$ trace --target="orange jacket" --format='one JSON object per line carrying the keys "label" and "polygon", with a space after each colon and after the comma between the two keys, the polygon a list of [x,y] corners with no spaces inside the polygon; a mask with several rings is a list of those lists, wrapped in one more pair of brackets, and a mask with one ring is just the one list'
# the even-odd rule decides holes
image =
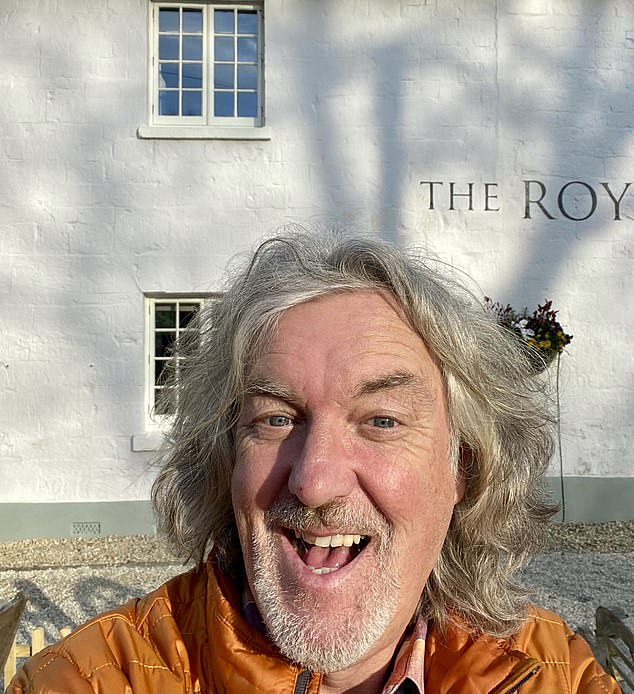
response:
{"label": "orange jacket", "polygon": [[[285,661],[264,634],[249,626],[242,615],[240,594],[209,562],[207,571],[184,573],[143,598],[134,600],[81,626],[67,638],[32,657],[10,683],[8,694],[266,694],[318,694],[322,676],[313,675],[304,689],[304,676],[300,677],[301,669]],[[513,639],[500,640],[484,636],[475,639],[455,627],[443,638],[432,631],[427,638],[425,658],[425,683],[428,694],[570,694],[618,694],[619,686],[600,669],[585,641],[573,634],[557,615],[538,609],[523,628]]]}

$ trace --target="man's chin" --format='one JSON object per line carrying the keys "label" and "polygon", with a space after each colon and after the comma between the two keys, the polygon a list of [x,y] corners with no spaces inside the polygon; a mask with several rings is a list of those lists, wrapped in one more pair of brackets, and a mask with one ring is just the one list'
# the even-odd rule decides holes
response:
{"label": "man's chin", "polygon": [[322,586],[315,590],[301,589],[295,581],[290,581],[275,572],[256,572],[255,595],[270,637],[286,658],[312,671],[327,673],[341,671],[364,659],[388,629],[397,609],[398,587],[384,576],[382,581],[373,584],[366,590],[327,590]]}
{"label": "man's chin", "polygon": [[374,647],[390,621],[384,624],[378,619],[374,625],[368,624],[366,629],[359,629],[360,623],[358,616],[354,625],[351,621],[337,620],[328,622],[328,618],[323,614],[316,618],[313,611],[312,619],[310,614],[279,614],[267,615],[265,619],[270,637],[287,659],[313,672],[331,673],[341,671],[365,659],[369,651]]}

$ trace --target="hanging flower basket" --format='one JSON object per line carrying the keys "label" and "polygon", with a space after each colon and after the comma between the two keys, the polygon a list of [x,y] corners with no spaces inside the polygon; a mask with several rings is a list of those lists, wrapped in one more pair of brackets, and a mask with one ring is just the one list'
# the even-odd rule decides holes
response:
{"label": "hanging flower basket", "polygon": [[552,300],[547,300],[530,314],[527,307],[520,312],[516,311],[509,305],[504,306],[498,302],[494,303],[489,297],[485,297],[485,307],[495,318],[499,324],[516,335],[526,350],[527,357],[533,368],[533,374],[541,373],[572,340],[573,335],[566,333],[557,319],[557,311],[552,310]]}

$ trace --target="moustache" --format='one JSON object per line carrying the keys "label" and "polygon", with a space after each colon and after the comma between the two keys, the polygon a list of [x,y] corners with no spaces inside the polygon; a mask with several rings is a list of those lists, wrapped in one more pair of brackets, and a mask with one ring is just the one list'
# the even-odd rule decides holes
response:
{"label": "moustache", "polygon": [[301,532],[309,530],[313,532],[328,528],[337,528],[341,534],[361,534],[378,541],[380,545],[388,544],[392,538],[393,532],[392,526],[382,514],[374,508],[369,512],[352,508],[342,500],[334,500],[319,507],[308,507],[304,505],[295,497],[289,497],[274,501],[265,512],[265,521],[269,529],[281,526]]}

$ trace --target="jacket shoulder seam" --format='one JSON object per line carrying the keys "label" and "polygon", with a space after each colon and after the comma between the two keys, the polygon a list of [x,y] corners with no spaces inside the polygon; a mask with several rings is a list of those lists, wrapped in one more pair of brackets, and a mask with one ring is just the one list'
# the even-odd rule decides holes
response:
{"label": "jacket shoulder seam", "polygon": [[76,671],[79,676],[86,682],[92,674],[98,670],[105,667],[116,667],[115,663],[108,661],[89,671],[84,671],[73,657],[67,651],[61,650],[51,650],[46,653],[48,657],[29,677],[29,685],[32,685],[36,676],[50,666],[57,660],[62,660],[70,664]]}
{"label": "jacket shoulder seam", "polygon": [[65,643],[69,643],[84,631],[98,625],[106,622],[118,620],[125,622],[128,626],[135,627],[135,625],[128,617],[118,612],[113,613],[107,613],[95,618],[72,632],[64,641]]}
{"label": "jacket shoulder seam", "polygon": [[197,601],[206,599],[206,593],[202,592],[198,595],[192,595],[182,599],[177,596],[173,597],[165,594],[166,587],[172,583],[176,582],[191,572],[189,572],[175,577],[152,593],[147,595],[139,601],[136,612],[139,619],[134,621],[139,628],[142,624],[148,620],[154,607],[159,603],[164,603],[168,611],[171,615],[175,614],[172,608],[175,604],[190,606]]}
{"label": "jacket shoulder seam", "polygon": [[[78,666],[74,663],[71,659],[67,658],[63,655],[57,651],[53,651],[49,650],[45,655],[49,657],[45,661],[43,656],[43,662],[39,666],[32,674],[35,675],[41,672],[54,662],[56,658],[61,658],[67,660],[76,667]],[[29,678],[32,683],[32,677],[29,677]]]}
{"label": "jacket shoulder seam", "polygon": [[[99,671],[106,668],[114,668],[120,671],[122,670],[121,665],[115,661],[109,660],[98,665],[93,668],[86,670],[80,667],[79,663],[66,651],[61,650],[50,653],[51,657],[49,661],[42,665],[36,672],[40,672],[51,664],[57,658],[61,658],[67,661],[74,666],[80,676],[87,680],[94,674]],[[135,665],[147,670],[157,670],[170,671],[169,667],[162,665],[151,665],[143,662],[137,659],[130,659],[125,662]]]}
{"label": "jacket shoulder seam", "polygon": [[[171,672],[170,668],[166,666],[162,665],[152,665],[148,664],[136,659],[132,659],[130,660],[126,660],[126,663],[137,665],[145,669],[150,670],[161,670]],[[116,663],[115,666],[121,669]]]}
{"label": "jacket shoulder seam", "polygon": [[601,688],[607,694],[612,694],[612,691],[606,687],[605,683],[605,679],[606,673],[597,673],[590,678],[588,684],[598,684]]}
{"label": "jacket shoulder seam", "polygon": [[566,687],[566,691],[571,692],[571,672],[570,674],[571,665],[570,661],[547,661],[541,660],[542,664],[545,665],[557,666],[561,673],[565,682]]}
{"label": "jacket shoulder seam", "polygon": [[87,671],[81,668],[79,664],[72,654],[66,650],[61,646],[57,654],[72,664],[76,669],[80,676],[86,680],[94,673],[103,668],[108,667],[117,667],[117,665],[110,660],[108,660],[93,668]]}
{"label": "jacket shoulder seam", "polygon": [[[164,603],[171,614],[166,596],[162,595],[155,595],[151,602],[146,603],[144,599],[141,609],[138,611],[139,621],[135,620],[135,627],[141,627],[150,617],[152,611],[158,603]],[[158,620],[162,619],[165,615],[162,615]]]}
{"label": "jacket shoulder seam", "polygon": [[561,661],[557,661],[541,660],[540,662],[545,665],[570,665],[570,661],[568,660]]}
{"label": "jacket shoulder seam", "polygon": [[531,618],[537,621],[539,621],[555,625],[559,627],[564,628],[564,623],[560,620],[556,620],[548,619],[537,614],[533,614],[535,615],[531,615]]}

